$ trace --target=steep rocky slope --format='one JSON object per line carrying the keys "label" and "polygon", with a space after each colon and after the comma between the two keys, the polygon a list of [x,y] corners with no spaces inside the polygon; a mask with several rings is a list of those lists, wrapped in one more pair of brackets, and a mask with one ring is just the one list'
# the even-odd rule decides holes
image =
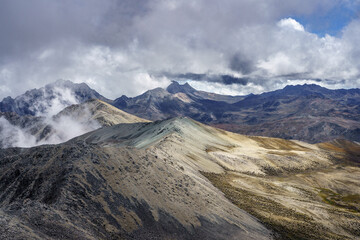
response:
{"label": "steep rocky slope", "polygon": [[99,129],[59,145],[48,145],[27,149],[11,148],[0,151],[0,223],[0,238],[22,239],[27,235],[31,238],[68,239],[223,239],[266,239],[270,238],[297,239],[356,239],[360,235],[358,231],[360,222],[359,182],[359,158],[360,146],[355,143],[343,141],[313,145],[302,142],[262,137],[250,137],[232,133],[206,126],[187,118],[177,118],[163,121],[144,123],[121,124]]}

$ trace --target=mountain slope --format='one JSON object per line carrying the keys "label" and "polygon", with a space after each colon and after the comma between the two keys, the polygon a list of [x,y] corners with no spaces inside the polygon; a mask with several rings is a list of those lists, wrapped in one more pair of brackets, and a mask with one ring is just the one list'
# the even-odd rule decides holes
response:
{"label": "mountain slope", "polygon": [[222,95],[214,93],[204,92],[206,91],[200,91],[193,88],[187,83],[185,83],[182,85],[175,81],[173,81],[166,89],[166,91],[173,94],[184,93],[191,96],[192,98],[196,98],[198,99],[214,101],[230,103],[230,104],[235,103],[245,98],[247,96],[238,96]]}
{"label": "mountain slope", "polygon": [[[344,141],[317,145],[313,145],[302,142],[262,137],[250,137],[236,134],[209,127],[187,118],[176,118],[163,121],[144,123],[121,124],[99,129],[59,145],[50,145],[27,149],[11,148],[0,151],[0,209],[4,214],[0,216],[0,223],[12,218],[12,224],[0,225],[0,236],[19,239],[25,234],[39,238],[124,239],[267,239],[273,236],[285,239],[342,239],[359,237],[359,165],[357,154],[360,150],[360,145]],[[253,216],[261,220],[260,224]]]}
{"label": "mountain slope", "polygon": [[66,108],[53,117],[54,119],[58,119],[62,117],[69,116],[75,119],[85,123],[87,121],[94,120],[98,122],[102,126],[110,126],[122,123],[148,122],[148,120],[143,119],[122,111],[103,101],[96,99],[92,99],[80,104],[72,105]]}
{"label": "mountain slope", "polygon": [[283,89],[259,95],[252,95],[239,102],[234,104],[239,111],[235,110],[225,113],[230,116],[230,119],[222,118],[222,119],[211,123],[212,125],[236,132],[245,134],[278,137],[288,139],[298,139],[312,143],[328,141],[338,138],[344,138],[356,141],[360,141],[360,89],[340,90],[331,90],[315,85],[304,85],[302,86],[288,86]]}
{"label": "mountain slope", "polygon": [[72,138],[105,126],[110,126],[122,123],[148,122],[148,121],[122,111],[98,99],[92,99],[80,104],[71,105],[54,116],[48,121],[48,125],[36,134],[38,137],[38,144],[49,143],[58,143],[66,141]]}
{"label": "mountain slope", "polygon": [[35,135],[43,129],[46,125],[44,117],[37,117],[29,115],[20,116],[15,113],[11,112],[5,113],[0,113],[0,148],[4,148],[16,146],[29,147],[34,146],[36,139]]}

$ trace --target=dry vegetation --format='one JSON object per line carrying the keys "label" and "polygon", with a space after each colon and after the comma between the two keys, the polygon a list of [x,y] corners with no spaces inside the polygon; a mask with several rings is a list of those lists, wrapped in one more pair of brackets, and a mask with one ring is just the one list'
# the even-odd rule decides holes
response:
{"label": "dry vegetation", "polygon": [[[322,224],[315,220],[311,214],[305,214],[299,211],[295,208],[291,208],[284,205],[280,202],[273,199],[265,194],[261,195],[235,186],[231,184],[232,178],[236,178],[236,175],[228,174],[221,174],[207,173],[203,172],[202,174],[208,178],[213,184],[223,192],[228,199],[240,208],[246,211],[256,217],[269,228],[273,230],[275,239],[350,239],[351,237],[337,233],[326,227],[326,225]],[[359,234],[355,228],[349,229],[354,234]],[[358,214],[354,215],[359,222],[360,217]],[[354,198],[358,199],[358,195]]]}
{"label": "dry vegetation", "polygon": [[312,217],[301,213],[293,209],[286,207],[280,203],[268,198],[234,186],[229,183],[231,175],[225,175],[210,173],[203,173],[213,184],[223,192],[228,199],[240,208],[246,211],[257,218],[268,227],[275,232],[274,237],[277,239],[346,239],[346,237],[331,232],[323,226],[315,222]]}

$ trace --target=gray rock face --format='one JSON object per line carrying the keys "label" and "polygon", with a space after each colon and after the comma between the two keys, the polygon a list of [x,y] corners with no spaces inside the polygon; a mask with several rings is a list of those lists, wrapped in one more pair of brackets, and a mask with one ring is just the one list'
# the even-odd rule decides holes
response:
{"label": "gray rock face", "polygon": [[[167,89],[167,90],[159,88],[150,90],[139,96],[133,98],[129,98],[124,96],[114,100],[113,105],[125,111],[149,120],[162,120],[168,118],[180,116],[187,116],[202,122],[210,122],[216,119],[215,115],[220,109],[222,111],[232,105],[225,101],[233,101],[232,97],[227,98],[226,96],[215,94],[211,94],[201,91],[197,91],[187,84],[181,85],[174,81]],[[219,102],[218,99],[222,99]]]}

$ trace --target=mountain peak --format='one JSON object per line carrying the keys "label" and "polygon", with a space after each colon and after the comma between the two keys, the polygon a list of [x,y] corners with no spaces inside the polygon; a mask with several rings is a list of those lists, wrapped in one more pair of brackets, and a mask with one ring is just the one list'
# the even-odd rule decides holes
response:
{"label": "mountain peak", "polygon": [[92,143],[106,143],[110,142],[113,144],[127,145],[139,148],[144,148],[158,143],[163,138],[172,134],[178,134],[183,138],[187,136],[191,138],[194,136],[198,136],[202,133],[204,126],[201,124],[187,117],[177,117],[164,120],[149,122],[139,122],[131,125],[127,124],[121,124],[115,125],[109,128],[104,128],[87,134],[78,138]]}
{"label": "mountain peak", "polygon": [[284,93],[294,95],[299,95],[318,94],[327,94],[331,92],[332,91],[328,89],[320,86],[316,84],[304,84],[302,85],[287,85],[286,87],[278,91],[282,91]]}
{"label": "mountain peak", "polygon": [[170,94],[165,90],[162,88],[159,87],[151,90],[149,90],[147,91],[141,95],[139,96],[154,97],[158,97],[162,98]]}
{"label": "mountain peak", "polygon": [[195,89],[190,86],[186,81],[186,83],[182,85],[176,81],[172,81],[172,83],[168,86],[166,90],[170,93],[174,94],[177,93],[181,92],[184,93],[192,93],[196,91]]}
{"label": "mountain peak", "polygon": [[85,83],[75,83],[69,80],[66,80],[60,79],[46,85],[45,84],[45,89],[51,89],[55,88],[68,89],[79,91],[91,91],[92,89]]}
{"label": "mountain peak", "polygon": [[73,104],[82,103],[90,99],[99,99],[108,102],[110,101],[84,83],[74,83],[69,80],[63,80],[61,79],[48,84],[38,89],[34,89],[27,91],[23,94],[16,97],[15,99],[7,98],[0,102],[0,112],[14,112],[20,115],[42,115],[51,112],[54,116],[53,110],[59,112],[61,109]]}
{"label": "mountain peak", "polygon": [[304,84],[302,85],[287,85],[283,90],[291,91],[295,90],[296,91],[303,91],[320,92],[326,92],[330,91],[330,90],[326,88],[316,84]]}

